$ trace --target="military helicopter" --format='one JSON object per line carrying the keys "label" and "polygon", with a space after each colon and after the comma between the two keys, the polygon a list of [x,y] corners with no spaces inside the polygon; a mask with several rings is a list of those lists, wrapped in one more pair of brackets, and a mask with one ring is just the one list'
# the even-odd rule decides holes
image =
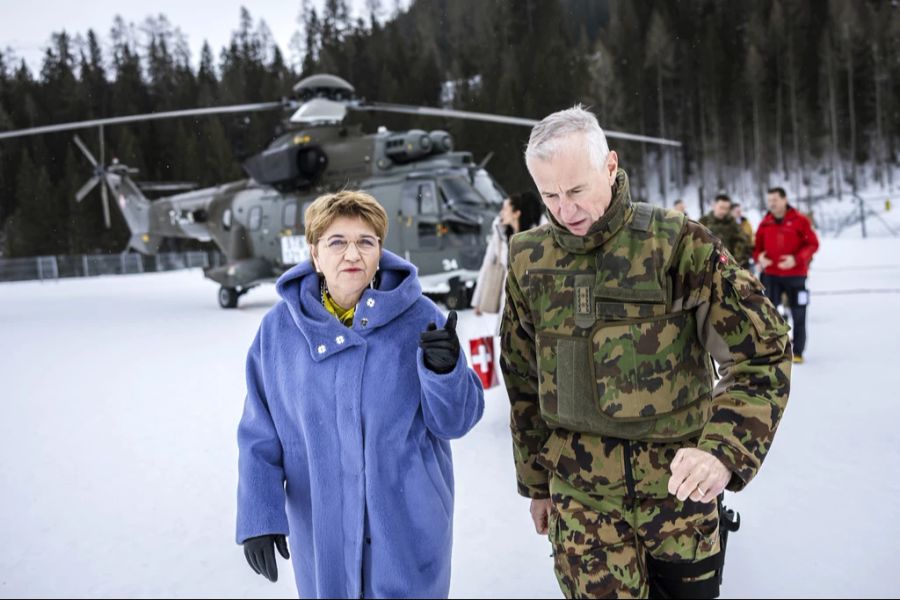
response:
{"label": "military helicopter", "polygon": [[[343,123],[349,111],[378,111],[476,120],[533,127],[535,120],[465,111],[369,102],[357,98],[353,86],[335,75],[321,74],[305,78],[293,87],[294,97],[276,102],[193,109],[83,121],[0,133],[0,139],[92,127],[100,128],[100,161],[96,159],[77,135],[73,140],[94,168],[94,176],[75,194],[79,203],[99,184],[106,222],[109,227],[108,192],[112,195],[132,234],[128,246],[143,254],[155,254],[166,237],[194,239],[213,243],[227,258],[225,265],[204,269],[204,276],[219,284],[218,301],[222,308],[237,308],[239,298],[260,283],[274,281],[281,273],[309,257],[303,222],[304,209],[319,195],[345,188],[364,189],[380,202],[392,220],[384,247],[402,256],[417,266],[423,290],[453,309],[467,305],[491,232],[491,224],[506,194],[482,164],[476,164],[470,152],[455,151],[452,138],[446,131],[414,129],[396,132],[381,127],[375,134],[363,134],[361,126]],[[133,177],[138,171],[116,161],[104,165],[103,127],[146,120],[283,109],[288,114],[281,133],[265,149],[242,162],[247,179],[149,200]],[[607,131],[606,136],[680,147],[678,141]]]}

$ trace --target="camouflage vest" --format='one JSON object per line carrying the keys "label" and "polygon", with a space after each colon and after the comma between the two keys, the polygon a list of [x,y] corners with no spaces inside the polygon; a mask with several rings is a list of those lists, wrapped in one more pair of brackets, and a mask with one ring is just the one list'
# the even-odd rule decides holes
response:
{"label": "camouflage vest", "polygon": [[[621,171],[619,189],[608,211],[584,237],[572,235],[554,223],[533,231],[519,261],[513,260],[513,268],[527,260],[523,291],[530,304],[535,331],[539,376],[539,395],[542,418],[552,427],[633,440],[654,441],[677,441],[698,435],[710,416],[713,379],[711,359],[699,341],[694,309],[672,311],[672,291],[668,273],[687,221],[682,214],[643,204],[631,204],[626,179]],[[535,235],[543,237],[535,249]]]}

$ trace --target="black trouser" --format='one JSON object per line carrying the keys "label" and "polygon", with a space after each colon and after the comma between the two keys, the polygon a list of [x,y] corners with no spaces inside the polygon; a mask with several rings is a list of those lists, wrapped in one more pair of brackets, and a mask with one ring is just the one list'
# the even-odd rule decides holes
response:
{"label": "black trouser", "polygon": [[806,276],[778,276],[763,274],[761,280],[766,290],[766,295],[776,307],[782,303],[782,294],[786,294],[791,315],[793,331],[793,351],[795,355],[802,355],[805,347],[806,339],[806,310],[809,300],[809,293],[806,287]]}

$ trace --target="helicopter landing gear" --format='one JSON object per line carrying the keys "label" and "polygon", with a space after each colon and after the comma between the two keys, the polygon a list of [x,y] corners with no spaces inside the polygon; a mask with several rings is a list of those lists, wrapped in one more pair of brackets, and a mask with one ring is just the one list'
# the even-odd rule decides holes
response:
{"label": "helicopter landing gear", "polygon": [[453,310],[468,308],[470,303],[473,289],[468,287],[466,283],[462,281],[459,277],[453,277],[448,280],[450,290],[445,299],[445,303],[448,309]]}
{"label": "helicopter landing gear", "polygon": [[242,294],[235,288],[221,286],[219,290],[218,295],[218,301],[221,307],[227,309],[236,308],[238,303],[238,299]]}

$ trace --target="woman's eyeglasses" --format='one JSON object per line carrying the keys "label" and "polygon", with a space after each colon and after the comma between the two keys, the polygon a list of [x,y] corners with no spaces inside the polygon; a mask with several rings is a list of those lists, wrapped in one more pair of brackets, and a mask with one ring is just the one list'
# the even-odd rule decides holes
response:
{"label": "woman's eyeglasses", "polygon": [[342,237],[332,237],[325,241],[325,248],[331,253],[337,255],[343,255],[348,249],[351,244],[355,245],[358,252],[362,254],[369,254],[378,250],[379,246],[379,238],[372,236],[363,236],[354,242]]}

